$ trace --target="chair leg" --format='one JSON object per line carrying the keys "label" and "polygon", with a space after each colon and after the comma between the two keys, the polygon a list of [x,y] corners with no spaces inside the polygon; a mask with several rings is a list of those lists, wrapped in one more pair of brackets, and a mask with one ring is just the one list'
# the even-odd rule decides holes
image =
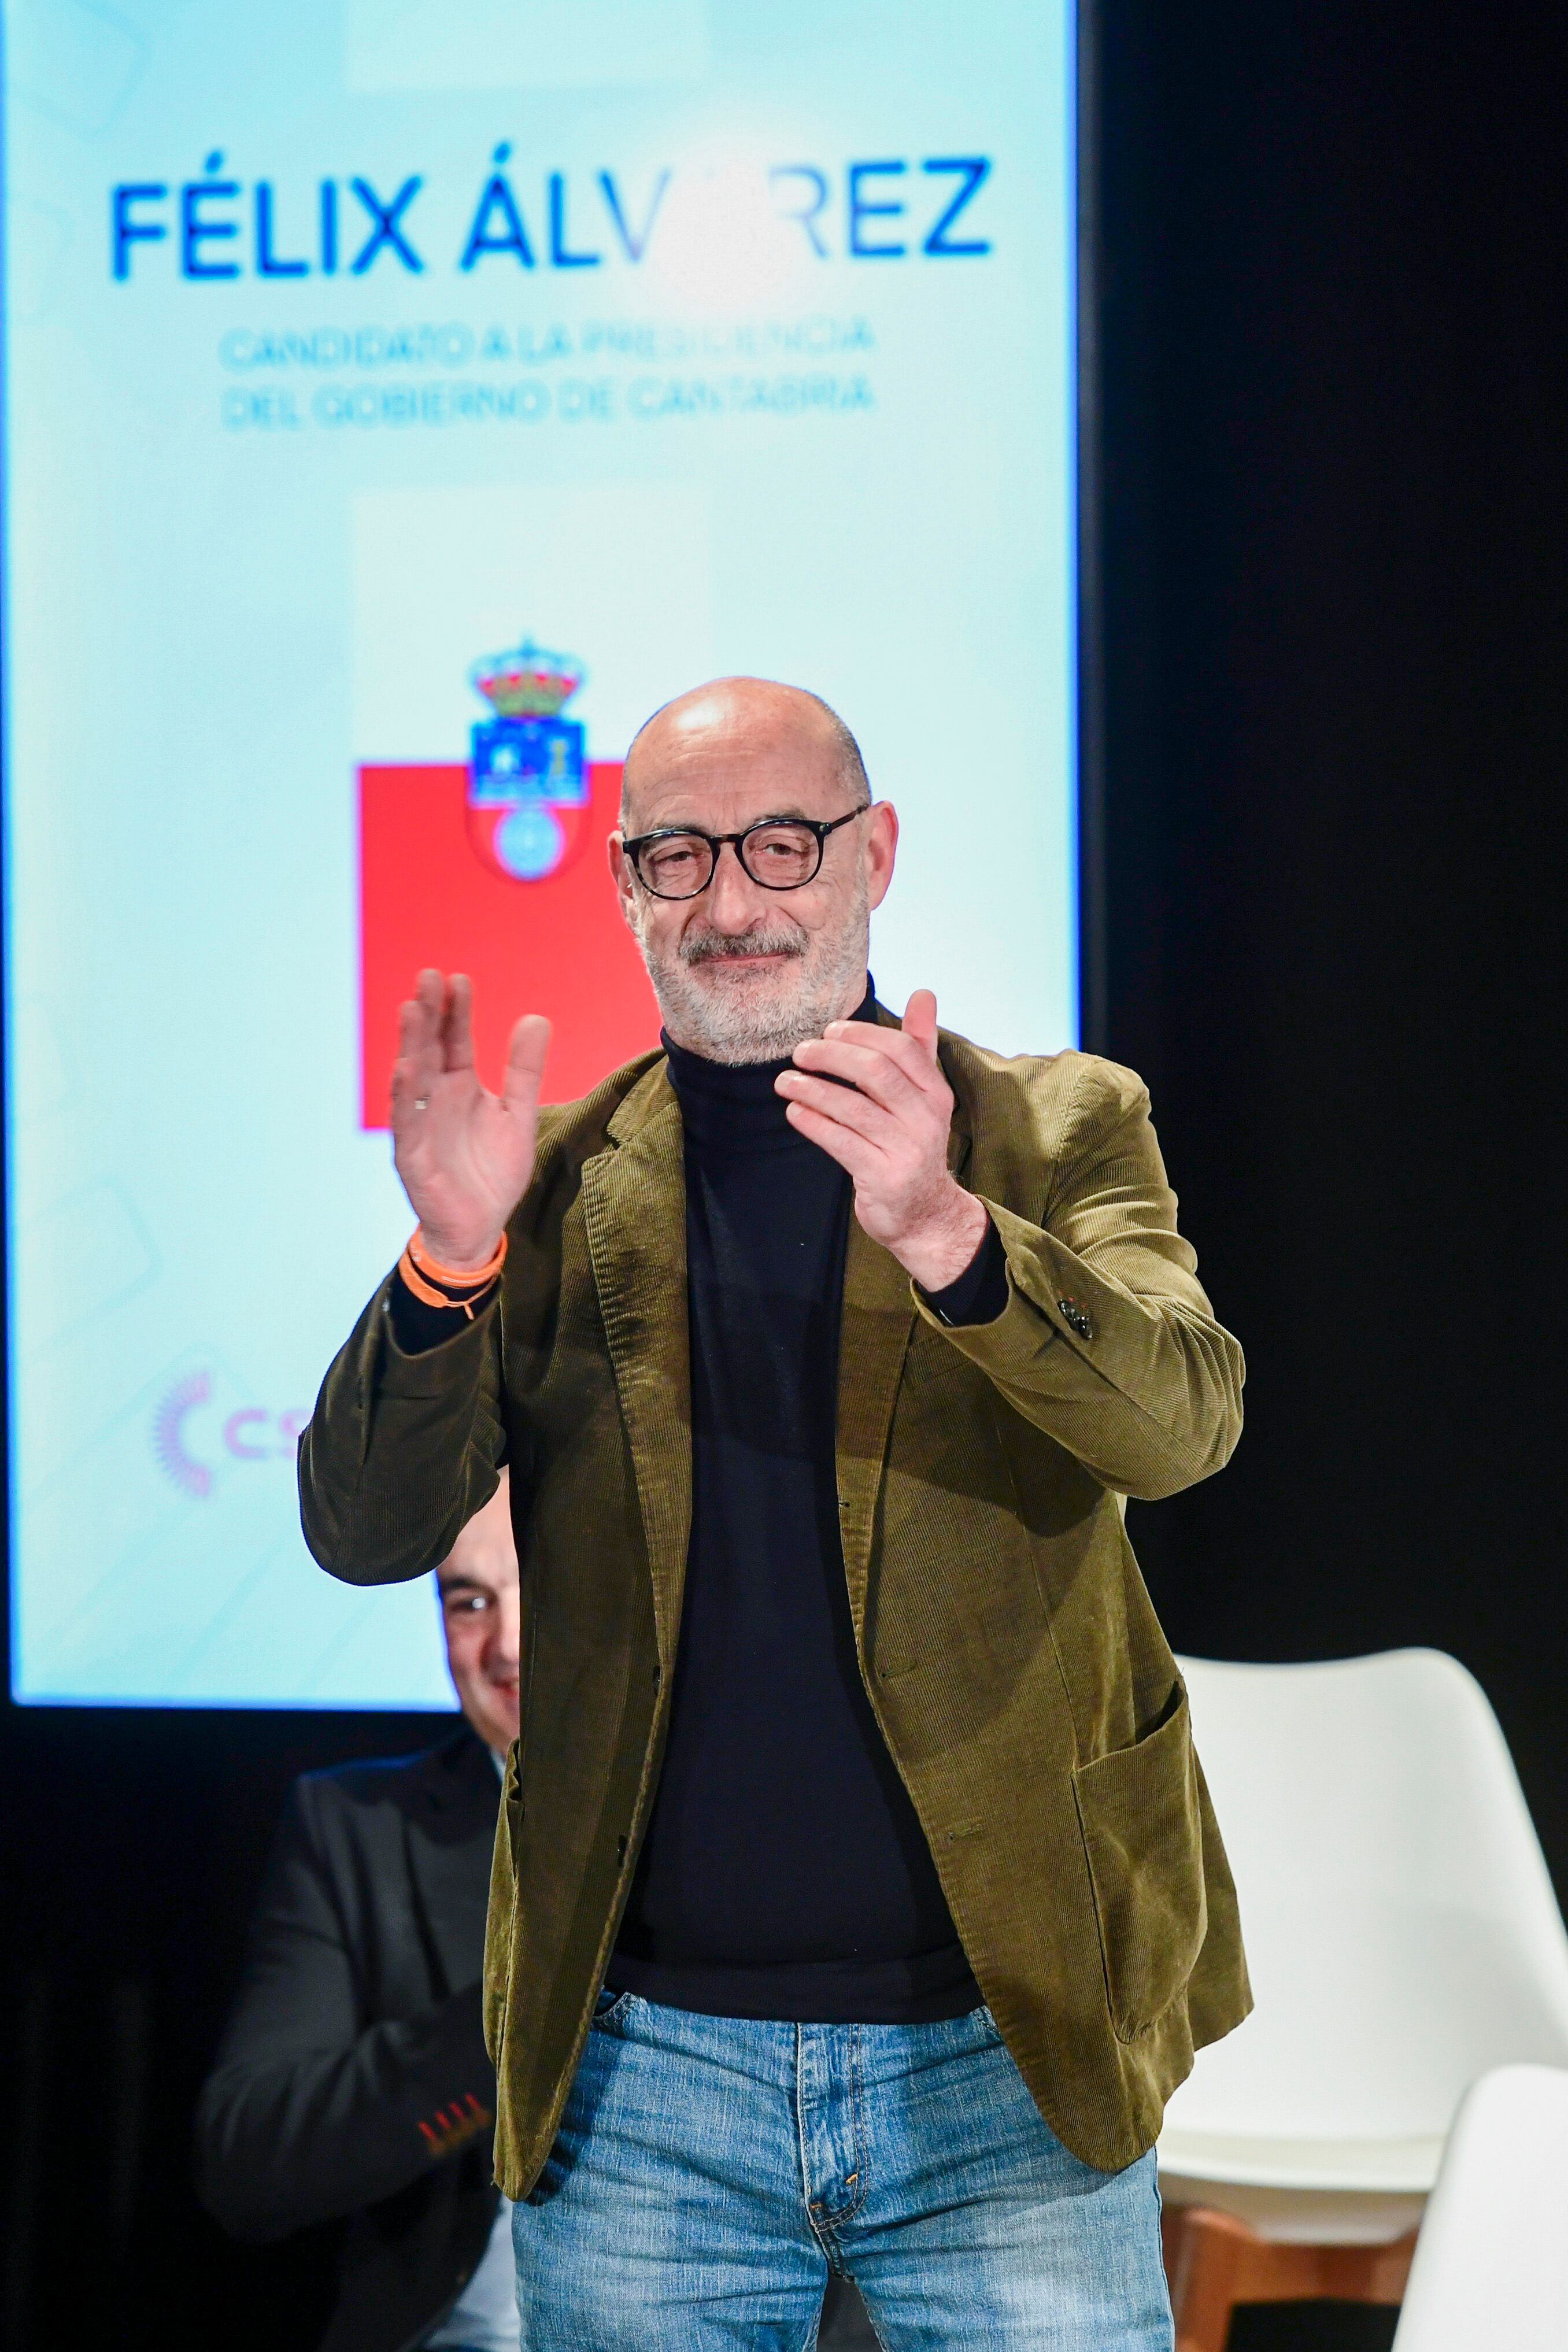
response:
{"label": "chair leg", "polygon": [[1204,2208],[1166,2208],[1162,2218],[1163,2252],[1172,2300],[1177,2352],[1224,2352],[1235,2304],[1238,2262],[1244,2238],[1251,2235],[1227,2217]]}
{"label": "chair leg", "polygon": [[1386,2245],[1318,2245],[1268,2241],[1236,2218],[1209,2208],[1167,2208],[1163,2217],[1163,2250],[1174,2317],[1177,2352],[1224,2352],[1233,2310],[1239,2304],[1327,2298],[1394,2305],[1402,2300],[1415,2245],[1415,2232]]}

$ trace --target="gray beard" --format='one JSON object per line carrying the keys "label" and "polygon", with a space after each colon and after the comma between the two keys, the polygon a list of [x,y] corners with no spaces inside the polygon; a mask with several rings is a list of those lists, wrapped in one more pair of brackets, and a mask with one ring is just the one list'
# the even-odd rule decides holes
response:
{"label": "gray beard", "polygon": [[[784,972],[761,976],[716,955],[654,961],[639,927],[638,937],[667,1032],[678,1044],[708,1059],[734,1066],[787,1059],[800,1043],[821,1035],[827,1024],[855,1011],[865,994],[869,915],[863,900],[839,935],[830,940],[820,934],[809,935],[807,947]],[[791,941],[804,936],[791,928]]]}

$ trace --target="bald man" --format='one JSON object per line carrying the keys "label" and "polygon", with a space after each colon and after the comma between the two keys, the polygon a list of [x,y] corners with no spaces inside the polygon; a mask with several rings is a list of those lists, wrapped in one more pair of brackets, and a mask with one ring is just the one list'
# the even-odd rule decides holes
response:
{"label": "bald man", "polygon": [[1125,1539],[1122,1498],[1167,1495],[1222,1467],[1239,1434],[1242,1359],[1199,1287],[1136,1077],[1078,1053],[1006,1060],[938,1028],[929,991],[896,1017],[877,1002],[867,971],[869,917],[892,885],[899,830],[839,717],[803,690],[736,677],[667,704],[633,742],[609,869],[662,1008],[663,1042],[576,1103],[539,1109],[548,1024],[520,1019],[499,1095],[474,1071],[467,982],[426,971],[405,1012],[392,1096],[395,1158],[418,1227],[329,1373],[300,1452],[304,1527],[317,1559],[351,1582],[396,1581],[427,1569],[509,1464],[522,1597],[522,1725],[507,1772],[488,1930],[485,2019],[499,2076],[497,2177],[510,2199],[526,2352],[796,2352],[815,2343],[825,2278],[852,2276],[889,2352],[987,2345],[1002,2352],[1169,2352],[1152,2148],[1167,2094],[1249,2004],[1233,1888],[1190,1737],[1185,1696]]}

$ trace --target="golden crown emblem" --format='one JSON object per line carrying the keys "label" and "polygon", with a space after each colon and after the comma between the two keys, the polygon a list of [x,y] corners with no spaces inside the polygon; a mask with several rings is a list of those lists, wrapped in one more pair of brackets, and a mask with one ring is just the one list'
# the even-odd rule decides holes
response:
{"label": "golden crown emblem", "polygon": [[584,682],[584,666],[572,656],[542,648],[528,637],[514,650],[481,657],[469,671],[470,681],[501,718],[554,718]]}

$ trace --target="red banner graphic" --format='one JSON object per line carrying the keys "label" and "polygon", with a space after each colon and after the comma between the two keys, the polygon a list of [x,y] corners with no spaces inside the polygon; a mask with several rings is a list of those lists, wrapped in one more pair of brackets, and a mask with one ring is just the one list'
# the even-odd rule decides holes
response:
{"label": "red banner graphic", "polygon": [[591,794],[582,851],[538,880],[508,877],[475,840],[469,808],[469,769],[461,763],[366,766],[359,770],[362,934],[362,1126],[384,1129],[400,1006],[424,966],[467,973],[474,984],[476,1055],[482,1081],[498,1086],[510,1027],[523,1012],[543,1013],[554,1024],[543,1099],[561,1103],[586,1093],[615,1066],[657,1043],[659,1016],[639,953],[621,917],[602,847],[617,819],[621,763],[588,762]]}

